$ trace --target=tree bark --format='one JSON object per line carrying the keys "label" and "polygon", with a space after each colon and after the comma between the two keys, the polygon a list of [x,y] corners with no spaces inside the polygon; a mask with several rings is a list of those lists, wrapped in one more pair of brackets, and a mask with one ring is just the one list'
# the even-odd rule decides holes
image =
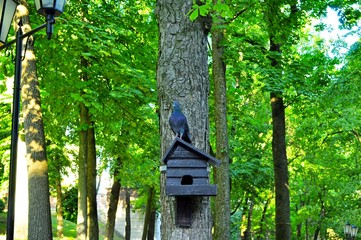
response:
{"label": "tree bark", "polygon": [[244,240],[251,240],[252,238],[251,229],[252,231],[252,220],[254,205],[254,199],[252,198],[249,203],[247,217],[247,227],[245,231],[244,232]]}
{"label": "tree bark", "polygon": [[107,215],[106,234],[106,239],[109,240],[113,240],[114,236],[115,224],[117,209],[119,200],[120,190],[121,186],[120,181],[118,178],[118,171],[115,171],[114,174],[113,178],[114,178],[110,194],[109,207]]}
{"label": "tree bark", "polygon": [[[226,82],[226,66],[224,62],[224,49],[221,43],[224,39],[224,35],[222,25],[222,18],[216,18],[216,22],[213,23],[212,32],[212,70],[214,86],[214,94],[216,137],[216,158],[221,160],[221,164],[218,168],[214,168],[214,180],[218,187],[218,193],[215,198],[214,217],[214,232],[213,237],[217,240],[230,239],[230,187],[229,164],[229,152],[227,128],[227,119]],[[217,1],[213,0],[215,4]]]}
{"label": "tree bark", "polygon": [[80,103],[79,105],[80,109],[80,123],[81,129],[79,135],[79,149],[78,172],[78,203],[77,226],[77,239],[81,240],[85,240],[87,236],[87,176],[87,171],[86,173],[87,166],[87,129],[89,125],[88,120],[88,110],[84,104]]}
{"label": "tree bark", "polygon": [[155,231],[156,215],[156,210],[154,205],[153,203],[151,210],[150,216],[150,220],[148,228],[148,234],[147,239],[149,240],[153,240],[155,236]]}
{"label": "tree bark", "polygon": [[150,226],[151,216],[151,212],[153,208],[152,205],[153,205],[154,189],[153,187],[149,187],[148,192],[148,197],[147,202],[145,215],[144,222],[142,237],[142,240],[146,240],[148,235],[148,233]]}
{"label": "tree bark", "polygon": [[59,170],[57,174],[58,176],[56,179],[56,197],[57,201],[56,204],[57,222],[57,237],[61,239],[62,237],[63,239],[63,229],[64,225],[63,216],[63,212],[62,195],[61,177]]}
{"label": "tree bark", "polygon": [[126,193],[126,218],[125,235],[125,240],[130,240],[131,238],[131,210],[130,193],[130,189],[128,188],[125,189]]}
{"label": "tree bark", "polygon": [[[290,210],[289,187],[288,178],[289,180],[288,171],[288,163],[286,151],[286,145],[285,107],[283,101],[282,93],[278,92],[271,92],[270,96],[272,113],[273,130],[272,141],[272,150],[274,166],[275,188],[276,218],[275,216],[276,226],[276,240],[287,240],[291,239]],[[271,37],[271,41],[270,51],[274,51],[281,52],[280,45],[273,42]],[[276,59],[272,59],[272,66],[275,67],[279,64]]]}
{"label": "tree bark", "polygon": [[[50,206],[49,191],[48,164],[46,154],[46,147],[43,120],[41,109],[41,103],[38,77],[36,73],[36,63],[32,38],[28,43],[24,59],[22,63],[22,97],[24,124],[25,138],[27,154],[28,169],[29,202],[28,225],[28,239],[33,240],[52,239],[52,232]],[[26,1],[22,0],[18,7],[17,18],[21,17],[24,25],[23,32],[25,33],[31,30],[30,25],[29,14]]]}
{"label": "tree bark", "polygon": [[283,240],[287,239],[291,239],[290,222],[290,204],[289,195],[288,172],[288,165],[286,153],[285,132],[285,117],[283,99],[279,95],[275,93],[271,93],[272,121],[273,119],[273,136],[272,147],[274,166],[275,183],[276,207],[276,239]]}
{"label": "tree bark", "polygon": [[[169,126],[168,120],[172,110],[171,107],[174,99],[178,99],[182,106],[183,113],[187,116],[193,143],[197,148],[209,154],[209,134],[208,111],[209,80],[208,71],[207,40],[207,30],[204,24],[204,19],[200,18],[193,22],[189,20],[188,14],[191,9],[193,4],[193,0],[178,1],[180,0],[157,0],[157,17],[159,25],[159,50],[157,74],[157,83],[160,120],[161,148],[161,155],[163,156],[173,140],[174,136]],[[161,237],[163,240],[192,239],[207,240],[212,239],[211,233],[212,223],[209,197],[194,197],[192,200],[192,223],[190,228],[183,228],[175,226],[175,198],[165,195],[165,174],[161,173]]]}
{"label": "tree bark", "polygon": [[[266,222],[266,215],[268,208],[269,204],[273,197],[271,194],[267,199],[265,203],[264,204],[263,210],[262,212],[262,216],[260,222],[260,227],[259,232],[262,236],[266,236],[266,232],[267,228],[265,229],[266,225],[267,227],[265,220]],[[259,237],[257,237],[257,239],[262,239]]]}
{"label": "tree bark", "polygon": [[88,234],[87,238],[91,240],[95,239],[99,239],[98,213],[97,212],[97,202],[96,179],[97,173],[96,154],[95,127],[92,121],[87,132],[87,188],[88,220]]}

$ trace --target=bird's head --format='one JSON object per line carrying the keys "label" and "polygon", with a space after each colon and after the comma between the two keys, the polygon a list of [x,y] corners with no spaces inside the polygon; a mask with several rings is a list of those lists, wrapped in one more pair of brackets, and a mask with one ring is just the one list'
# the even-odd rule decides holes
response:
{"label": "bird's head", "polygon": [[181,111],[181,107],[179,102],[177,101],[179,100],[174,100],[173,105],[173,110],[177,111]]}

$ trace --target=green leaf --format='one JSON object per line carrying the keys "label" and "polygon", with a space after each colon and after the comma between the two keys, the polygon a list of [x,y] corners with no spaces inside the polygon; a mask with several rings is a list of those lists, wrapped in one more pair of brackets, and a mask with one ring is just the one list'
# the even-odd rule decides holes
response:
{"label": "green leaf", "polygon": [[191,10],[190,15],[190,20],[193,21],[197,19],[199,15],[199,7],[198,5],[194,5],[193,8],[195,9]]}
{"label": "green leaf", "polygon": [[207,4],[206,5],[202,5],[199,7],[199,11],[201,16],[207,16],[209,13],[210,8],[211,10],[211,6]]}

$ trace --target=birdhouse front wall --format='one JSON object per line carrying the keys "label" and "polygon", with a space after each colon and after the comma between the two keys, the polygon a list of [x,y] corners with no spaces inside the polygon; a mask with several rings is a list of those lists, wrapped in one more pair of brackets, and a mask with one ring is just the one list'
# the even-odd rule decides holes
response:
{"label": "birdhouse front wall", "polygon": [[167,185],[200,185],[209,183],[209,175],[207,169],[207,162],[204,160],[192,160],[176,159],[174,160],[169,160],[167,167]]}
{"label": "birdhouse front wall", "polygon": [[166,181],[166,192],[168,195],[179,196],[189,196],[193,195],[206,196],[211,196],[216,195],[216,186],[209,184],[209,173],[207,169],[208,165],[207,159],[190,151],[186,149],[179,145],[175,150],[169,157],[167,160]]}

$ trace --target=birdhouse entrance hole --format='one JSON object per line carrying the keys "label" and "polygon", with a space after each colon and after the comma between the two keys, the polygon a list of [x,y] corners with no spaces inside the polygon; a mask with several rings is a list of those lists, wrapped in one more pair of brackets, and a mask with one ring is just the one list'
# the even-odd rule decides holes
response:
{"label": "birdhouse entrance hole", "polygon": [[181,180],[181,185],[193,185],[193,177],[189,175],[184,175]]}

